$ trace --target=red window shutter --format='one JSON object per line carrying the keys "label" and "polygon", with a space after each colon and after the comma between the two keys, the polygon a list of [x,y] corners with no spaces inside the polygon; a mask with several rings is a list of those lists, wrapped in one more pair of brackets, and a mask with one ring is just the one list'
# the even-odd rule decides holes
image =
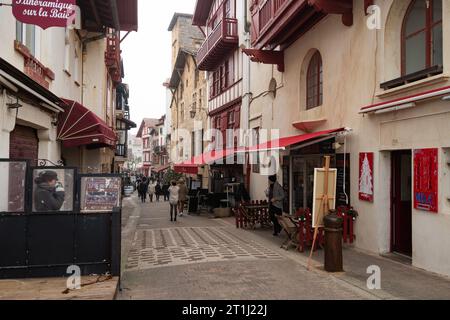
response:
{"label": "red window shutter", "polygon": [[235,112],[234,110],[235,114],[234,115],[235,119],[235,123],[234,128],[238,129],[239,127],[240,129],[240,114],[241,106],[239,105],[235,107]]}
{"label": "red window shutter", "polygon": [[414,207],[417,209],[437,213],[438,211],[438,178],[439,174],[438,163],[438,149],[423,149],[421,150],[415,150],[414,155]]}

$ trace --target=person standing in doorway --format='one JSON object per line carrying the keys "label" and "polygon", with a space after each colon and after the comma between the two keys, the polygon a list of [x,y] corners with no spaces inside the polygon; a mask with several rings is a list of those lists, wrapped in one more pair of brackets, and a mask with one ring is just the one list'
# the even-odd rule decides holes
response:
{"label": "person standing in doorway", "polygon": [[274,231],[273,235],[278,236],[282,229],[281,225],[279,224],[277,216],[281,216],[283,213],[283,202],[285,195],[283,188],[277,181],[277,177],[278,176],[274,175],[269,177],[269,187],[265,192],[269,202],[269,214],[274,226]]}
{"label": "person standing in doorway", "polygon": [[175,180],[171,181],[171,185],[168,190],[169,191],[169,195],[170,213],[171,221],[177,221],[177,208],[179,200],[179,188]]}
{"label": "person standing in doorway", "polygon": [[185,183],[185,181],[184,179],[180,179],[179,182],[178,187],[179,185],[179,207],[180,217],[182,217],[184,213],[184,209],[186,205],[187,201],[188,191],[188,189]]}

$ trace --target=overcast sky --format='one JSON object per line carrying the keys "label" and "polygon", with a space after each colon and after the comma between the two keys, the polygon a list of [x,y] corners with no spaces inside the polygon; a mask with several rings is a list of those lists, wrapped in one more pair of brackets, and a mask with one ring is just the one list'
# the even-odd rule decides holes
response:
{"label": "overcast sky", "polygon": [[[165,114],[166,96],[165,89],[162,85],[165,80],[171,76],[171,33],[167,30],[173,15],[176,12],[187,13],[193,13],[196,0],[166,0],[162,1],[146,0],[139,0],[139,30],[130,34],[122,43],[121,49],[124,61],[125,75],[124,82],[129,84],[130,88],[130,99],[129,99],[131,118],[139,126],[143,118],[159,118]],[[136,129],[132,131],[133,134],[138,130]]]}

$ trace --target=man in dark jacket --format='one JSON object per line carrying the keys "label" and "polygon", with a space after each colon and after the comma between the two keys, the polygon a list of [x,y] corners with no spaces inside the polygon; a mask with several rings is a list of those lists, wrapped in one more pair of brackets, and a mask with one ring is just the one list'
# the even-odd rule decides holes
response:
{"label": "man in dark jacket", "polygon": [[269,187],[266,191],[266,195],[268,199],[269,203],[269,214],[273,223],[274,227],[274,236],[278,236],[282,229],[281,225],[279,224],[277,216],[281,216],[283,213],[283,201],[285,197],[285,193],[283,188],[277,181],[277,177],[278,176],[274,175],[269,177]]}
{"label": "man in dark jacket", "polygon": [[138,189],[140,194],[141,202],[144,203],[146,202],[147,193],[148,189],[148,181],[146,177],[143,177],[143,178],[139,185]]}
{"label": "man in dark jacket", "polygon": [[34,204],[36,212],[46,212],[59,211],[63,205],[65,200],[65,191],[63,185],[58,181],[58,177],[56,172],[52,171],[42,171],[39,175],[35,180],[36,186],[34,192]]}

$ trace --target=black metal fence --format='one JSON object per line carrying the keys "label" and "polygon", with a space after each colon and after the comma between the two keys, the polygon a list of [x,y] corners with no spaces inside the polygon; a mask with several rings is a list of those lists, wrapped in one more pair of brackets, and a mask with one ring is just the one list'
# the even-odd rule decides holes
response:
{"label": "black metal fence", "polygon": [[[70,276],[67,272],[68,267],[74,265],[80,267],[81,275],[106,274],[120,277],[121,245],[121,187],[118,194],[107,190],[102,181],[120,180],[120,175],[79,175],[76,168],[58,167],[30,167],[26,161],[0,160],[0,181],[4,191],[0,198],[0,279]],[[64,204],[58,211],[44,212],[36,210],[35,191],[35,175],[44,170],[53,170],[66,173],[63,179],[66,196]],[[88,191],[85,179],[95,179],[103,189]],[[118,205],[101,207],[101,197],[114,201],[117,197]],[[93,205],[91,210],[86,211],[85,205],[89,200]],[[96,212],[96,205],[102,208]]]}

